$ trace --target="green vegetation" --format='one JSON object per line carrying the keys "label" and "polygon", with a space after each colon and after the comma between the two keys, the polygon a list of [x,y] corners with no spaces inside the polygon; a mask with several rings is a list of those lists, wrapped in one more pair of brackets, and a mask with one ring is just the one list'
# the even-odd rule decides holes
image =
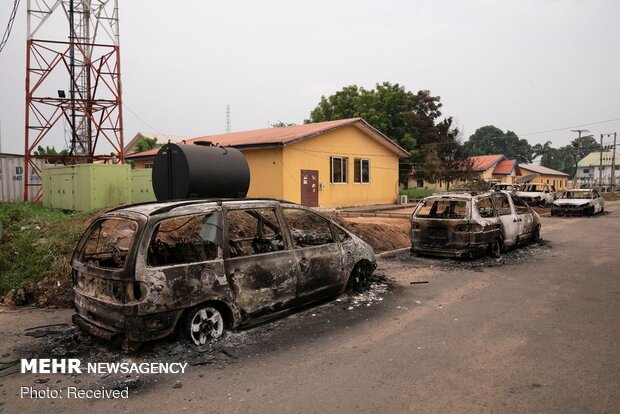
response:
{"label": "green vegetation", "polygon": [[45,208],[37,204],[27,203],[0,203],[0,219],[3,229],[0,241],[0,294],[6,294],[10,289],[23,287],[30,283],[41,281],[47,276],[66,278],[70,273],[70,259],[74,247],[93,213],[80,213],[70,214],[57,210]]}
{"label": "green vegetation", "polygon": [[460,179],[468,179],[471,175],[471,163],[467,158],[460,140],[461,132],[456,126],[452,117],[444,117],[441,112],[442,104],[439,96],[432,96],[429,90],[421,90],[416,93],[407,90],[402,85],[384,82],[371,89],[367,89],[353,85],[347,86],[327,97],[322,96],[317,106],[311,111],[310,116],[305,122],[318,122],[357,117],[361,117],[411,153],[411,157],[400,160],[399,179],[401,183],[406,183],[409,174],[415,166],[415,176],[431,182],[450,182]]}
{"label": "green vegetation", "polygon": [[418,188],[411,188],[407,189],[400,189],[400,195],[407,195],[409,199],[419,199],[432,195],[434,191],[430,189]]}

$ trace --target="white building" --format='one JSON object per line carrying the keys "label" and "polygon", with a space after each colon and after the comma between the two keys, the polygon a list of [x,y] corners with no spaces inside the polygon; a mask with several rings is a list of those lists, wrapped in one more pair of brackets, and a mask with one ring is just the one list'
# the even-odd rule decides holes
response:
{"label": "white building", "polygon": [[[602,152],[602,164],[601,161],[601,153],[597,151],[589,154],[584,158],[578,162],[577,171],[577,186],[586,188],[596,186],[601,187],[607,192],[611,184],[612,170],[612,157],[613,153],[610,149]],[[616,152],[615,157],[615,167],[613,172],[616,178],[616,188],[620,183],[620,153]]]}

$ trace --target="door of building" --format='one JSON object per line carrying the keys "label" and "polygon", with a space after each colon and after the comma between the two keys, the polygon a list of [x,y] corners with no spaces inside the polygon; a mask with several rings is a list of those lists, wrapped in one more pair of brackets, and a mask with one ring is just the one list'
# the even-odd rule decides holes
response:
{"label": "door of building", "polygon": [[301,204],[310,207],[318,207],[319,205],[318,199],[319,181],[318,179],[319,175],[319,170],[301,170]]}

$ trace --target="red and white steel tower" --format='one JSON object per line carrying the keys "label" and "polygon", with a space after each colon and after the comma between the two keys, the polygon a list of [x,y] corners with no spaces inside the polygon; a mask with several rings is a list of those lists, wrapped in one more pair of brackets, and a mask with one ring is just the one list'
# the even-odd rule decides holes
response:
{"label": "red and white steel tower", "polygon": [[[68,153],[64,161],[69,164],[84,163],[115,158],[124,163],[119,34],[118,0],[28,0],[27,24],[25,141],[24,200],[40,201],[41,170],[32,160],[36,158],[53,158],[58,159],[58,155],[35,155],[37,148],[63,139]],[[110,144],[113,152],[108,155],[96,155],[97,145],[105,141]],[[58,35],[68,28],[68,36],[64,38]]]}

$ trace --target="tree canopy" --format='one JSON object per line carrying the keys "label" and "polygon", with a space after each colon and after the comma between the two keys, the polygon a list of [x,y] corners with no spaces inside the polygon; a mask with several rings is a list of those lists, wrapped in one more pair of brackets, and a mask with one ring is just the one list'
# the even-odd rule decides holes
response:
{"label": "tree canopy", "polygon": [[372,90],[354,85],[346,86],[328,97],[322,96],[318,105],[311,111],[310,116],[305,122],[318,122],[358,117],[362,118],[378,129],[412,154],[410,158],[401,160],[399,174],[401,182],[405,182],[414,163],[417,177],[432,181],[444,181],[457,178],[464,174],[465,155],[460,142],[460,131],[454,127],[452,118],[440,119],[442,115],[440,97],[431,95],[429,90],[421,90],[416,93],[407,90],[402,85],[385,82],[377,85]]}
{"label": "tree canopy", "polygon": [[502,130],[492,125],[488,125],[477,129],[464,144],[467,154],[471,156],[482,155],[503,154],[509,159],[515,159],[522,163],[529,163],[532,159],[532,148],[526,139],[520,139],[517,134],[509,130],[504,133]]}
{"label": "tree canopy", "polygon": [[144,137],[139,140],[136,144],[135,148],[135,152],[141,152],[149,150],[155,148],[157,145],[157,140],[156,138],[152,138]]}

